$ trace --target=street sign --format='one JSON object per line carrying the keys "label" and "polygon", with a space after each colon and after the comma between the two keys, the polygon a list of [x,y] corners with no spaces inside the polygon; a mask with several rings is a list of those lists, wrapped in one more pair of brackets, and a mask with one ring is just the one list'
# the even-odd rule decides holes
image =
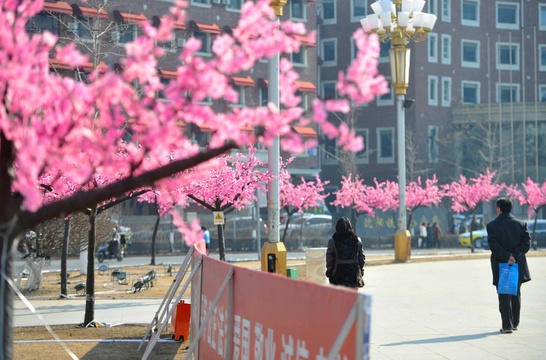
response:
{"label": "street sign", "polygon": [[225,220],[224,216],[224,212],[222,211],[218,212],[213,212],[214,224],[215,225],[224,225]]}

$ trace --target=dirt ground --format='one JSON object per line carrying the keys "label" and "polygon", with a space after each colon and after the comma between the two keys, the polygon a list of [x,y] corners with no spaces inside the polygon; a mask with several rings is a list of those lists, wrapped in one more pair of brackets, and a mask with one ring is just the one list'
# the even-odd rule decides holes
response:
{"label": "dirt ground", "polygon": [[[76,325],[52,326],[53,331],[79,359],[104,359],[109,358],[119,360],[140,359],[144,353],[145,345],[137,352],[138,347],[148,328],[148,324],[141,325],[122,325],[109,328],[100,327],[92,328],[83,328]],[[126,273],[126,280],[120,282],[111,274],[114,269],[95,273],[95,294],[98,299],[156,298],[163,298],[174,281],[178,268],[173,268],[172,274],[167,272],[168,267],[163,265],[149,266],[124,267],[120,270]],[[58,342],[53,341],[53,337],[45,327],[20,327],[14,329],[13,359],[31,360],[70,359],[72,358]],[[173,341],[167,328],[160,337],[160,342],[155,346],[150,358],[156,360],[183,359],[189,346],[189,341]],[[44,273],[42,287],[36,291],[24,293],[28,298],[53,299],[59,298],[60,292],[60,273]],[[68,296],[83,297],[84,292],[74,290],[75,286],[79,284],[85,284],[85,277],[76,272],[71,272],[67,286]],[[156,272],[156,278],[153,282],[153,286],[136,291],[132,285],[154,268]],[[297,269],[298,279],[305,279],[305,267],[302,261],[292,261],[288,260],[288,267]],[[261,265],[258,261],[238,263],[236,265],[259,270]],[[188,289],[184,296],[189,297],[192,289]]]}

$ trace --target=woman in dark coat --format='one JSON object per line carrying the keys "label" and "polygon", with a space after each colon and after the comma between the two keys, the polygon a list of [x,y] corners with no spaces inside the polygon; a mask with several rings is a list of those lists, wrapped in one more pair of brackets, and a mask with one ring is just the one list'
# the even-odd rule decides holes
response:
{"label": "woman in dark coat", "polygon": [[337,220],[335,232],[328,242],[328,246],[326,254],[326,275],[329,279],[330,284],[336,285],[340,285],[356,289],[364,286],[363,277],[364,273],[365,257],[361,240],[354,231],[348,218],[344,217]]}

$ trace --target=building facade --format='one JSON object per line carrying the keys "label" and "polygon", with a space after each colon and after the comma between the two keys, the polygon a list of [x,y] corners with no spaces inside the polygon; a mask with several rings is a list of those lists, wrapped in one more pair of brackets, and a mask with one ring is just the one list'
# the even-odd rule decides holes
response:
{"label": "building facade", "polygon": [[[473,177],[489,168],[498,172],[500,182],[521,183],[529,177],[541,183],[546,177],[546,20],[546,3],[536,0],[504,0],[500,1],[470,0],[427,0],[423,11],[437,15],[436,25],[426,40],[418,43],[410,41],[408,46],[411,50],[409,85],[406,98],[415,99],[414,106],[406,109],[406,167],[407,181],[416,180],[419,176],[429,178],[436,174],[441,184],[451,182],[461,174]],[[334,85],[338,71],[344,69],[354,54],[354,45],[350,35],[361,26],[359,21],[371,12],[372,0],[317,0],[318,26],[318,82],[319,96],[326,97],[336,96]],[[365,137],[366,149],[355,158],[357,173],[370,185],[376,177],[380,181],[397,179],[396,119],[395,96],[390,93],[365,106],[355,109],[351,115],[339,120],[353,123],[356,130]],[[335,190],[346,170],[345,159],[334,142],[325,140],[322,144],[321,166],[324,177],[331,180],[330,193]],[[381,43],[380,72],[390,80],[388,50],[391,43]]]}

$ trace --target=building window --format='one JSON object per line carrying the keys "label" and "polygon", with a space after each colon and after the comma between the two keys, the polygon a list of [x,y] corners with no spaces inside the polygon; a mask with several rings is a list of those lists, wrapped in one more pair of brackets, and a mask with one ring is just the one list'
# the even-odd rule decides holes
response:
{"label": "building window", "polygon": [[430,164],[438,163],[438,135],[439,130],[438,126],[430,125],[428,127],[428,136],[427,140],[428,154],[428,160]]}
{"label": "building window", "polygon": [[292,0],[290,2],[291,18],[296,19],[305,19],[305,11],[304,0]]}
{"label": "building window", "polygon": [[497,84],[497,102],[506,103],[516,102],[520,102],[520,88],[519,84]]}
{"label": "building window", "polygon": [[322,19],[324,20],[324,24],[332,24],[336,23],[336,0],[331,0],[327,2],[322,2]]}
{"label": "building window", "polygon": [[336,66],[337,64],[336,55],[337,39],[322,39],[321,42],[321,57],[323,61],[322,66]]}
{"label": "building window", "polygon": [[306,64],[306,48],[305,46],[301,46],[299,52],[290,54],[292,64],[296,65],[297,66],[305,66]]}
{"label": "building window", "polygon": [[243,107],[245,104],[245,89],[243,86],[237,85],[233,85],[233,89],[238,95],[238,101],[235,103],[230,103],[231,106],[238,107]]}
{"label": "building window", "polygon": [[126,43],[134,41],[138,36],[138,27],[136,24],[132,23],[119,23],[115,26],[117,26],[116,37],[117,35],[117,42],[120,44],[126,44]]}
{"label": "building window", "polygon": [[333,99],[337,98],[336,86],[336,82],[334,81],[326,81],[322,82],[322,99]]}
{"label": "building window", "polygon": [[501,43],[497,43],[497,69],[502,70],[519,70],[519,44]]}
{"label": "building window", "polygon": [[380,42],[380,50],[379,57],[378,61],[381,63],[387,63],[390,61],[389,58],[389,50],[391,46],[390,43],[391,42],[387,43]]}
{"label": "building window", "polygon": [[369,138],[368,140],[368,129],[364,128],[360,128],[355,130],[356,135],[361,136],[363,139],[364,144],[364,148],[360,151],[356,153],[356,162],[359,164],[368,164],[369,162],[368,147]]}
{"label": "building window", "polygon": [[351,2],[351,21],[353,22],[357,22],[359,21],[367,15],[367,0],[350,0]]}
{"label": "building window", "polygon": [[519,29],[519,4],[500,2],[496,2],[496,16],[497,28],[502,29]]}
{"label": "building window", "polygon": [[376,98],[376,105],[379,106],[391,106],[394,104],[394,100],[393,93],[394,95],[394,90],[392,86],[391,79],[386,79],[389,83],[389,87],[390,91],[388,93],[384,94],[379,97]]}
{"label": "building window", "polygon": [[479,26],[479,20],[480,22],[479,13],[479,0],[462,0],[462,5],[461,21],[462,25],[473,26]]}
{"label": "building window", "polygon": [[542,102],[546,102],[546,85],[539,85],[539,96],[538,101]]}
{"label": "building window", "polygon": [[378,164],[394,163],[394,128],[377,128],[377,145],[378,143],[377,160]]}
{"label": "building window", "polygon": [[91,41],[92,39],[91,28],[93,19],[88,18],[80,16],[76,17],[74,22],[68,22],[68,28],[74,35],[78,40],[87,41]]}
{"label": "building window", "polygon": [[204,5],[209,5],[211,0],[191,0],[191,4]]}
{"label": "building window", "polygon": [[260,106],[267,106],[269,101],[268,96],[268,88],[267,86],[264,86],[260,87]]}
{"label": "building window", "polygon": [[301,98],[301,100],[299,104],[300,107],[305,110],[309,110],[309,104],[308,97],[305,93],[298,90],[295,94],[296,96]]}
{"label": "building window", "polygon": [[464,67],[479,68],[480,64],[479,59],[479,42],[475,41],[467,40],[462,40],[462,44],[461,48],[462,54],[461,56],[462,60],[462,66]]}
{"label": "building window", "polygon": [[442,80],[442,94],[441,105],[444,107],[450,107],[451,105],[452,91],[452,79],[447,77],[443,77]]}
{"label": "building window", "polygon": [[443,34],[441,36],[441,55],[442,63],[445,64],[451,64],[451,35],[447,35]]}
{"label": "building window", "polygon": [[336,163],[337,161],[337,142],[335,137],[331,139],[325,136],[323,138],[323,150],[322,148],[323,160],[327,163]]}
{"label": "building window", "polygon": [[546,30],[546,4],[539,4],[539,29],[542,30]]}
{"label": "building window", "polygon": [[462,94],[463,104],[479,104],[480,102],[480,82],[463,81],[462,86]]}
{"label": "building window", "polygon": [[539,45],[539,70],[542,71],[546,71],[546,45]]}
{"label": "building window", "polygon": [[441,0],[442,2],[442,10],[441,8],[442,14],[441,12],[442,21],[447,22],[451,22],[451,0]]}
{"label": "building window", "polygon": [[433,106],[437,106],[438,104],[438,77],[436,76],[429,75],[428,78],[428,105]]}
{"label": "building window", "polygon": [[35,16],[28,21],[26,25],[26,29],[29,34],[42,33],[47,30],[48,31],[55,35],[59,35],[59,20],[53,16],[45,13],[40,13]]}
{"label": "building window", "polygon": [[428,12],[431,14],[438,15],[438,13],[437,0],[429,0],[427,1],[428,5]]}
{"label": "building window", "polygon": [[197,53],[210,55],[211,53],[211,38],[210,34],[203,32],[196,31],[194,32],[193,33],[193,37],[197,39],[201,40],[201,49]]}
{"label": "building window", "polygon": [[435,33],[430,33],[428,36],[428,61],[433,63],[437,63],[438,61],[438,35]]}
{"label": "building window", "polygon": [[242,4],[244,0],[221,0],[225,2],[226,1],[228,1],[227,8],[230,9],[237,10],[241,10],[242,6]]}

